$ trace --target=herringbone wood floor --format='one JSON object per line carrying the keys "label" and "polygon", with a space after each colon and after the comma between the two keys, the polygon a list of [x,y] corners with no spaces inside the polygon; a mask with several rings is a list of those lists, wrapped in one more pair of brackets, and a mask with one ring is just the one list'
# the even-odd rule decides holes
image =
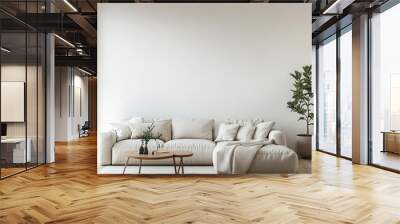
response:
{"label": "herringbone wood floor", "polygon": [[10,178],[0,181],[0,223],[179,223],[385,223],[400,223],[400,175],[366,166],[353,165],[348,161],[317,152],[313,154],[313,175],[292,175],[287,178],[276,175],[229,177],[192,176],[188,177],[158,176],[139,177],[135,176],[96,176],[96,149],[95,138],[91,137],[80,141],[57,145],[57,163],[40,167]]}

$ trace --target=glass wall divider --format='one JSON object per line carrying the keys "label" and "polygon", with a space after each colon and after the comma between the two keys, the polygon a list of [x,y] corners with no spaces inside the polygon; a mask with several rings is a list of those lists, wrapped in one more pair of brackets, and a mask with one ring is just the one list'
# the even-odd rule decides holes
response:
{"label": "glass wall divider", "polygon": [[[35,1],[21,1],[19,4],[18,13],[24,17],[24,21],[13,17],[12,14],[4,13],[0,10],[0,20],[13,21],[14,21],[12,29],[4,28],[4,22],[0,21],[0,83],[0,115],[1,133],[0,156],[0,180],[36,167],[46,162],[46,73],[46,34],[29,25],[27,13],[42,13],[46,11],[41,7],[47,2],[44,0],[37,0]],[[0,7],[6,3],[1,2]]]}

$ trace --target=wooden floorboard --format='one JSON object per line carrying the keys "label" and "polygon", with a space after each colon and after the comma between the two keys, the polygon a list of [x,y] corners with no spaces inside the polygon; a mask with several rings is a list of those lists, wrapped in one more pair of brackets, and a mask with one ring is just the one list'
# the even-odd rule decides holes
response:
{"label": "wooden floorboard", "polygon": [[290,175],[286,178],[278,175],[255,175],[228,177],[192,176],[188,177],[160,176],[97,176],[96,171],[96,138],[91,137],[66,144],[56,144],[56,163],[39,167],[21,174],[0,181],[0,223],[375,223],[400,223],[400,175],[368,166],[353,165],[350,161],[338,158],[318,152],[314,152],[312,166],[313,174]]}

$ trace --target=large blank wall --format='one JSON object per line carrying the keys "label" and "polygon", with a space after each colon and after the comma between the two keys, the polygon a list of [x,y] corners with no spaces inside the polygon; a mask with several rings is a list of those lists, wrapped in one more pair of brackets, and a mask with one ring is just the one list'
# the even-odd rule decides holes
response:
{"label": "large blank wall", "polygon": [[99,4],[98,19],[98,123],[100,131],[104,130],[107,123],[128,119],[133,116],[143,116],[147,118],[213,118],[217,120],[262,118],[268,120],[275,120],[278,128],[286,131],[291,147],[297,134],[305,131],[304,123],[297,122],[297,115],[287,110],[286,103],[290,98],[291,78],[289,73],[307,64],[311,64],[311,4],[223,4]]}

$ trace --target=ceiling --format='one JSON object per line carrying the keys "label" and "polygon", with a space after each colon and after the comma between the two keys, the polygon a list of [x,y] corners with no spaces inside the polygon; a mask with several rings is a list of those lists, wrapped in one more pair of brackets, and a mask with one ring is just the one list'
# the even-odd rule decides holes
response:
{"label": "ceiling", "polygon": [[[15,33],[23,31],[27,28],[42,32],[54,32],[59,36],[56,38],[56,65],[61,65],[78,66],[86,68],[94,73],[96,72],[96,61],[97,53],[96,49],[97,31],[97,3],[146,3],[150,2],[161,3],[169,3],[173,2],[186,3],[202,2],[215,3],[248,3],[250,2],[255,4],[263,2],[274,3],[312,3],[313,14],[311,23],[313,24],[313,43],[333,32],[338,20],[346,21],[346,17],[351,24],[351,17],[378,6],[388,0],[270,0],[46,0],[29,0],[25,1],[15,0],[1,0],[0,5],[0,20],[2,32],[8,33]],[[20,38],[12,38],[12,34],[8,34],[13,41],[20,41]],[[345,21],[342,25],[346,25]]]}

